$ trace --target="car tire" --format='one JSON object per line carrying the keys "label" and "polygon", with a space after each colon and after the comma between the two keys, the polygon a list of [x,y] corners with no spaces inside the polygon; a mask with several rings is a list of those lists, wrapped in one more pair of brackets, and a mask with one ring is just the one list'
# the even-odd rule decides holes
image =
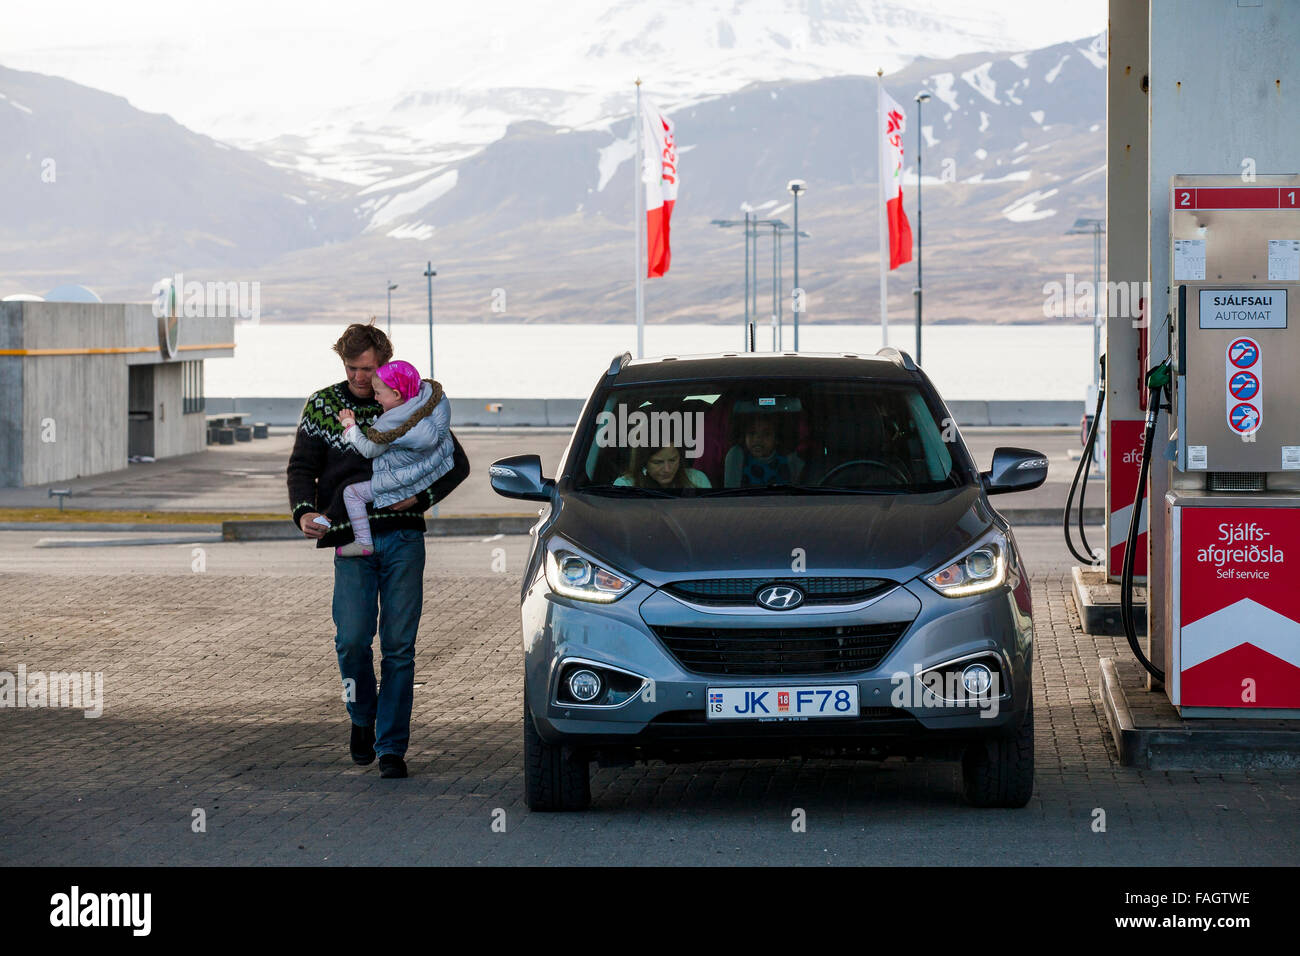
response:
{"label": "car tire", "polygon": [[1032,696],[1022,722],[1013,734],[996,736],[970,746],[963,755],[962,764],[964,797],[972,805],[978,807],[1020,808],[1025,806],[1032,795],[1034,779],[1034,730]]}
{"label": "car tire", "polygon": [[532,811],[579,811],[588,809],[591,801],[590,778],[590,761],[583,753],[571,747],[549,745],[539,736],[526,700],[523,715],[524,743],[525,796],[527,805]]}

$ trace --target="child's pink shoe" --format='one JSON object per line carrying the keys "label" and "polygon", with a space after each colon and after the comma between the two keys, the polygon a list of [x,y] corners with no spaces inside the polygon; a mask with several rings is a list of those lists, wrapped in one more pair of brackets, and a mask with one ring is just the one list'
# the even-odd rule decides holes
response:
{"label": "child's pink shoe", "polygon": [[365,547],[355,541],[340,547],[336,547],[336,556],[343,557],[362,557],[371,555],[374,549]]}

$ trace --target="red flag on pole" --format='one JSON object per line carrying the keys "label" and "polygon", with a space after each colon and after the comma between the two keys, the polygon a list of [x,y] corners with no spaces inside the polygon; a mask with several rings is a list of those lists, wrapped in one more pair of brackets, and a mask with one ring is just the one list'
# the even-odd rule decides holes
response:
{"label": "red flag on pole", "polygon": [[889,270],[912,260],[912,232],[903,208],[902,184],[905,120],[904,109],[885,92],[882,85],[879,89],[880,102],[878,111],[883,127],[881,131],[881,198],[885,206],[889,248]]}
{"label": "red flag on pole", "polygon": [[670,240],[670,222],[678,190],[677,155],[674,123],[647,99],[643,98],[642,120],[646,141],[645,175],[648,259],[646,277],[660,277],[668,271],[671,259]]}

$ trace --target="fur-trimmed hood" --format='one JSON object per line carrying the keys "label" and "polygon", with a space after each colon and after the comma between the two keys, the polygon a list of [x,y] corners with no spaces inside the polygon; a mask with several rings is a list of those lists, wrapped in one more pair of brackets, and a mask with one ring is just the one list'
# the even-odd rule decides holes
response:
{"label": "fur-trimmed hood", "polygon": [[[423,379],[420,393],[400,406],[385,412],[375,421],[374,425],[365,429],[366,437],[375,443],[389,444],[397,440],[430,415],[444,396],[444,390],[436,380]],[[383,429],[376,428],[381,424],[388,426]]]}

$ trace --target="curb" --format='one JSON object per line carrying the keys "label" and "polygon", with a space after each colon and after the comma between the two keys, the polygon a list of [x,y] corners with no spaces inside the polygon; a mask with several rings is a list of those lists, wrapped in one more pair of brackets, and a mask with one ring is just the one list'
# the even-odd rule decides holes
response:
{"label": "curb", "polygon": [[[0,522],[0,531],[124,532],[129,533],[220,533],[225,541],[270,540],[297,540],[302,537],[287,519],[271,521],[227,521],[217,524],[110,523],[106,522]],[[527,534],[537,520],[536,516],[515,514],[427,518],[429,536],[446,536],[484,534]],[[1061,520],[1061,510],[1052,508],[1003,508],[998,511],[1010,524],[1022,526],[1057,526]],[[1085,509],[1085,523],[1102,524],[1105,518],[1101,509]]]}
{"label": "curb", "polygon": [[[536,515],[507,514],[503,515],[479,515],[426,518],[426,536],[436,537],[505,534],[519,535],[528,533],[538,520]],[[304,540],[304,535],[287,519],[276,521],[248,520],[224,521],[220,528],[222,541],[237,541]]]}
{"label": "curb", "polygon": [[33,547],[38,548],[80,548],[150,546],[218,543],[222,540],[220,534],[212,532],[202,532],[191,535],[156,536],[145,538],[81,539],[42,539]]}
{"label": "curb", "polygon": [[1113,658],[1102,657],[1100,663],[1102,700],[1110,729],[1118,752],[1121,765],[1134,767],[1139,744],[1138,734],[1128,707],[1127,698],[1121,686]]}
{"label": "curb", "polygon": [[0,531],[42,531],[156,533],[196,533],[211,534],[220,533],[222,529],[218,523],[204,524],[120,523],[96,522],[0,522]]}
{"label": "curb", "polygon": [[1113,658],[1100,658],[1101,689],[1104,708],[1122,765],[1154,770],[1209,771],[1233,771],[1287,769],[1300,769],[1300,725],[1292,729],[1259,728],[1252,718],[1216,718],[1183,720],[1180,726],[1141,727],[1135,724]]}
{"label": "curb", "polygon": [[[1010,524],[1025,526],[1062,526],[1063,508],[1057,507],[998,508],[995,504],[995,508]],[[1094,508],[1085,508],[1084,515],[1085,526],[1104,526],[1106,519],[1104,510],[1099,507]]]}
{"label": "curb", "polygon": [[[1119,585],[1105,584],[1101,586],[1090,584],[1084,581],[1085,570],[1076,564],[1071,570],[1073,596],[1081,619],[1082,630],[1087,634],[1105,636],[1126,636],[1119,600],[1112,602],[1097,600],[1093,591],[1113,588],[1118,596]],[[1133,608],[1134,629],[1138,636],[1145,636],[1147,632],[1147,609],[1145,597],[1135,593]],[[1144,596],[1145,586],[1135,586],[1135,592],[1140,588]]]}

